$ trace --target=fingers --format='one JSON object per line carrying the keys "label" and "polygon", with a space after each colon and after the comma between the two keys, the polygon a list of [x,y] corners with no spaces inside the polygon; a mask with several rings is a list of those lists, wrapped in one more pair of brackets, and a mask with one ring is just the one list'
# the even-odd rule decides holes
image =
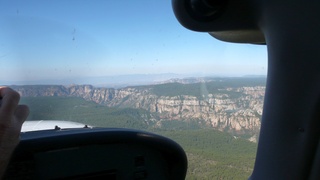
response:
{"label": "fingers", "polygon": [[4,131],[5,129],[9,129],[13,130],[18,131],[20,132],[22,124],[26,119],[29,113],[29,109],[28,106],[24,105],[18,105],[20,98],[20,94],[8,87],[0,87],[0,97],[1,101],[0,108],[0,120],[1,130]]}
{"label": "fingers", "polygon": [[19,142],[19,136],[23,122],[25,121],[29,113],[29,108],[24,105],[18,105],[20,99],[20,95],[15,91],[10,88],[6,87],[0,87],[0,179],[10,159],[12,153]]}
{"label": "fingers", "polygon": [[0,113],[2,114],[6,114],[10,116],[14,115],[15,112],[19,102],[20,98],[20,94],[10,88],[6,87],[0,87],[0,96],[1,100]]}

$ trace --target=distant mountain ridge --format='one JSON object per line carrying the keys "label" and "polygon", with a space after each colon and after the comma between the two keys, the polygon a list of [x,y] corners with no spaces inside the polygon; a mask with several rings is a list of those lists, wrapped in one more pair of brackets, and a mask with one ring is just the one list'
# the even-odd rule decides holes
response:
{"label": "distant mountain ridge", "polygon": [[139,74],[117,75],[110,76],[88,77],[79,77],[60,79],[47,79],[23,81],[24,80],[18,81],[6,81],[0,80],[0,84],[11,85],[50,85],[55,84],[59,85],[80,84],[89,84],[93,85],[97,87],[120,88],[126,87],[128,86],[143,85],[158,84],[166,81],[170,79],[178,79],[182,78],[189,77],[188,75],[177,74],[171,73],[164,73],[162,74]]}
{"label": "distant mountain ridge", "polygon": [[211,127],[223,131],[238,133],[246,133],[255,134],[259,132],[265,88],[265,78],[219,78],[212,81],[186,84],[176,83],[169,83],[156,85],[142,86],[135,86],[118,89],[110,88],[100,88],[89,85],[72,85],[68,86],[56,85],[39,85],[11,86],[23,96],[27,97],[48,96],[71,97],[80,97],[88,101],[92,101],[96,103],[111,107],[118,107],[122,108],[127,107],[146,110],[157,115],[153,117],[159,127],[162,127],[162,122],[175,120],[180,121],[193,121],[200,122],[204,121],[207,127]]}

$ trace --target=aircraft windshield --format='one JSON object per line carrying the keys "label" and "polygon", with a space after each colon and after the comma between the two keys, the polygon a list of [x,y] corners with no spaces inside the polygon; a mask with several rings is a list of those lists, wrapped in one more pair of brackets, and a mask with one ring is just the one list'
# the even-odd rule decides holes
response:
{"label": "aircraft windshield", "polygon": [[108,1],[98,0],[60,0],[56,1],[42,0],[5,0],[0,2],[0,61],[2,69],[0,73],[0,84],[10,86],[22,95],[22,103],[30,105],[31,113],[28,119],[30,128],[38,131],[38,122],[67,121],[94,127],[120,127],[147,130],[169,137],[181,144],[188,156],[189,164],[187,179],[246,179],[252,172],[260,126],[267,68],[266,46],[227,43],[216,40],[206,33],[193,32],[182,27],[174,16],[170,1],[148,0],[133,1],[127,0]]}

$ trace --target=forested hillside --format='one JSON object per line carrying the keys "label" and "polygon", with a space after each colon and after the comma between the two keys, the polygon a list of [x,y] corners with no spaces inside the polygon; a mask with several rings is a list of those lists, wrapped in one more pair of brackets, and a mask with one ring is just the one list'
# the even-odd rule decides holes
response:
{"label": "forested hillside", "polygon": [[222,132],[206,129],[202,129],[198,130],[165,131],[157,132],[159,133],[173,139],[181,145],[186,151],[189,163],[187,179],[206,179],[210,180],[221,179],[226,179],[243,180],[248,179],[252,172],[257,145],[256,143],[249,142],[241,138],[237,138],[228,134]]}
{"label": "forested hillside", "polygon": [[[183,81],[184,83],[175,82],[155,85],[147,86],[140,86],[141,88],[149,87],[153,93],[159,96],[168,96],[172,97],[174,96],[185,95],[194,96],[199,98],[203,98],[209,94],[224,93],[230,96],[235,98],[240,96],[241,92],[235,92],[231,91],[232,88],[253,87],[261,86],[265,86],[266,82],[266,78],[214,78],[212,79],[207,79],[202,82],[192,83],[188,83],[188,81]],[[135,86],[138,88],[139,86]]]}
{"label": "forested hillside", "polygon": [[28,119],[37,120],[66,120],[79,122],[93,126],[100,127],[121,127],[132,128],[150,131],[166,136],[176,141],[183,147],[187,154],[189,163],[187,179],[247,179],[252,170],[253,166],[256,148],[256,144],[229,134],[207,128],[194,122],[168,121],[166,126],[161,127],[153,126],[157,123],[151,120],[150,114],[146,111],[141,109],[134,109],[126,108],[122,109],[103,106],[93,102],[87,101],[81,98],[73,97],[25,97],[20,100],[31,108],[31,113]]}
{"label": "forested hillside", "polygon": [[[102,105],[110,108],[105,111],[103,116],[110,112],[125,114],[121,111],[131,111],[134,109],[143,114],[143,121],[147,123],[148,127],[159,128],[171,127],[176,128],[181,128],[181,126],[210,128],[235,134],[238,136],[249,135],[256,137],[259,133],[265,87],[265,78],[207,78],[203,79],[191,80],[185,79],[181,81],[176,80],[170,83],[154,85],[129,87],[118,89],[110,88],[96,87],[89,85],[77,85],[63,86],[59,85],[15,86],[11,86],[16,90],[24,97],[71,97],[73,98],[78,97],[90,102]],[[69,111],[73,112],[78,108],[83,108],[79,106]],[[97,108],[95,113],[100,113]],[[107,123],[101,121],[102,124]],[[135,122],[139,124],[143,122]],[[112,114],[107,115],[112,116]]]}
{"label": "forested hillside", "polygon": [[23,97],[20,102],[28,105],[30,109],[30,114],[27,120],[62,120],[73,121],[78,122],[97,127],[120,127],[129,128],[144,129],[148,129],[150,122],[145,121],[141,118],[145,117],[147,119],[149,114],[145,110],[141,110],[126,108],[123,109],[106,107],[77,97]]}

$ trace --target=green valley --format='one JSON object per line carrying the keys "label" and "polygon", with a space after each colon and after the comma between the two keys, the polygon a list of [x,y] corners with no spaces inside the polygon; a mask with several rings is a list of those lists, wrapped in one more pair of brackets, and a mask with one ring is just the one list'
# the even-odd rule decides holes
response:
{"label": "green valley", "polygon": [[97,127],[116,127],[131,128],[150,131],[170,138],[176,141],[183,147],[187,154],[189,163],[188,170],[187,179],[247,179],[252,172],[257,144],[238,137],[233,136],[229,133],[221,132],[205,126],[201,124],[201,121],[194,123],[197,121],[187,121],[169,120],[165,121],[161,127],[155,126],[156,122],[153,114],[142,109],[108,107],[77,97],[59,97],[53,96],[51,97],[23,97],[20,102],[26,104],[31,108],[31,113],[28,120],[65,120],[78,122]]}

